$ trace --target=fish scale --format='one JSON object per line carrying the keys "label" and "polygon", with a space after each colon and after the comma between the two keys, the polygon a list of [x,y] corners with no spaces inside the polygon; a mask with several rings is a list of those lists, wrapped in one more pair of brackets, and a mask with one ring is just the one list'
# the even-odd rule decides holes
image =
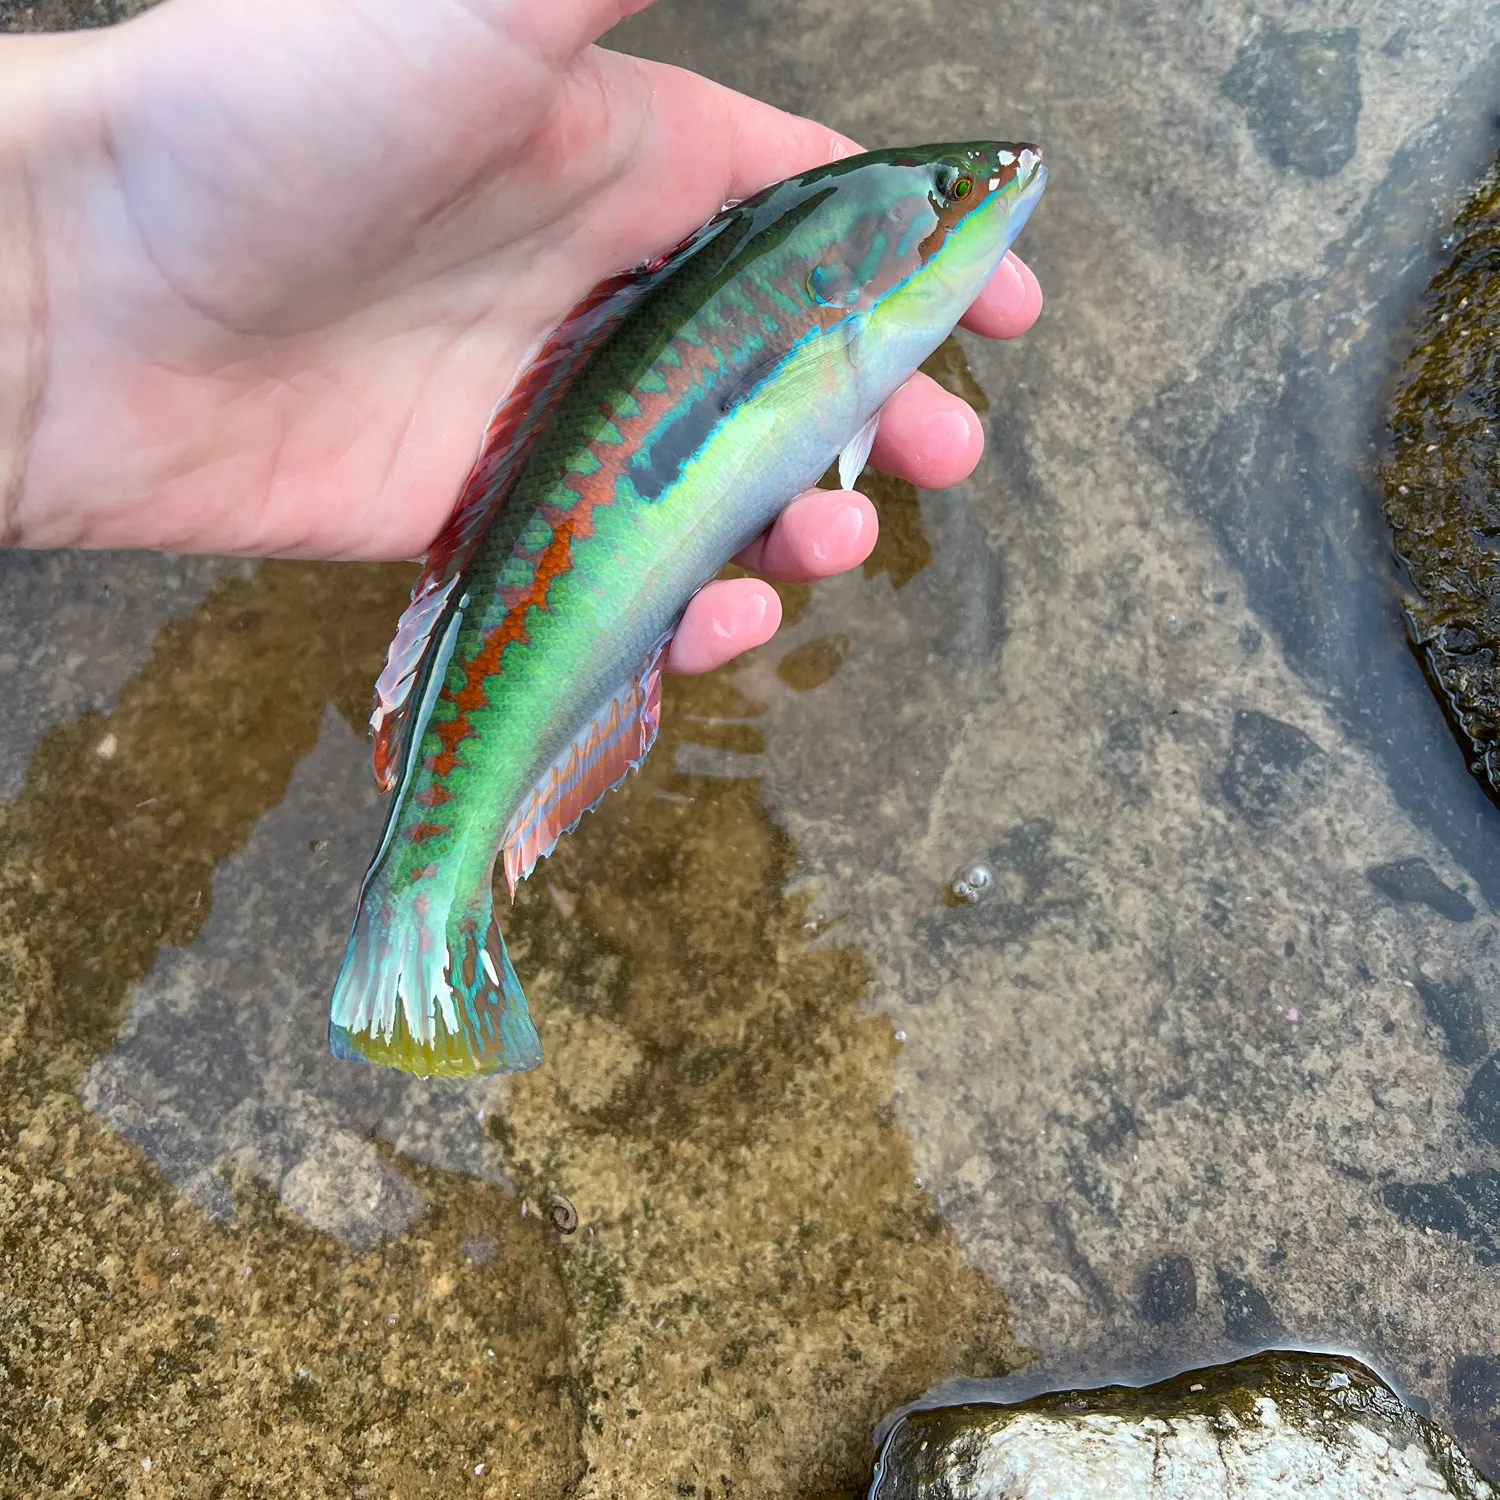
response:
{"label": "fish scale", "polygon": [[511,891],[562,834],[648,753],[660,719],[660,667],[672,631],[690,597],[842,453],[841,468],[863,464],[879,408],[948,334],[996,267],[1040,195],[1046,174],[1035,146],[973,143],[874,153],[827,165],[732,206],[668,256],[600,287],[557,330],[497,412],[449,527],[435,542],[377,688],[376,777],[394,789],[381,842],[364,884],[329,1016],[334,1054],[449,1077],[521,1069],[540,1062],[541,1046],[493,913],[493,870],[500,860]]}

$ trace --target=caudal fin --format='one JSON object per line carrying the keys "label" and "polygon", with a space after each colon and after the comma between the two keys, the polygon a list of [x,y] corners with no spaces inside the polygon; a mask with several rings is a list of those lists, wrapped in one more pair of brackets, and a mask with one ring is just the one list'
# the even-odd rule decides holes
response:
{"label": "caudal fin", "polygon": [[540,1063],[543,1053],[519,982],[511,964],[486,891],[482,902],[449,909],[431,893],[393,897],[367,889],[361,901],[330,1007],[329,1044],[334,1057],[398,1068],[418,1076],[462,1077],[529,1070]]}

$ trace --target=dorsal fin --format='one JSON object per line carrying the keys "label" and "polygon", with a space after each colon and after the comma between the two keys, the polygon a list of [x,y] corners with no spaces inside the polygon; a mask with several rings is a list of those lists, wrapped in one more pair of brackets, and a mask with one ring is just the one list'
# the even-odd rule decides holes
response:
{"label": "dorsal fin", "polygon": [[538,435],[584,364],[635,305],[723,222],[716,217],[672,250],[643,265],[608,278],[587,295],[546,339],[489,421],[479,455],[450,518],[429,549],[376,684],[372,717],[374,774],[383,793],[394,789],[410,728],[410,697],[448,600],[515,483]]}

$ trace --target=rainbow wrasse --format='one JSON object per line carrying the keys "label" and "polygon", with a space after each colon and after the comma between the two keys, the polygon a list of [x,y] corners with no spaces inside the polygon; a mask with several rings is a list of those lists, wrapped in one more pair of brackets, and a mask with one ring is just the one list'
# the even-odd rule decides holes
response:
{"label": "rainbow wrasse", "polygon": [[492,908],[493,867],[500,860],[511,892],[563,833],[646,756],[658,728],[662,653],[690,597],[837,458],[847,486],[866,463],[881,406],[953,329],[1021,229],[1044,188],[1045,172],[1036,146],[985,142],[883,151],[842,160],[782,183],[724,211],[669,256],[602,284],[557,329],[496,413],[453,517],[430,551],[378,685],[374,722],[376,777],[393,795],[380,845],[365,881],[331,1006],[332,1052],[425,1075],[460,1076],[535,1067],[542,1050]]}

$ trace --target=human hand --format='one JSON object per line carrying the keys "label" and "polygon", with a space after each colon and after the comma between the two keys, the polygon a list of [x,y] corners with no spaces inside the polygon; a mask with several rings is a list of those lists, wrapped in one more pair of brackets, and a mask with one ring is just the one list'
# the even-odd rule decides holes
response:
{"label": "human hand", "polygon": [[[179,551],[376,559],[420,554],[449,514],[494,401],[511,385],[532,345],[599,279],[672,245],[729,200],[857,148],[835,132],[748,99],[690,73],[603,50],[591,42],[641,0],[296,0],[172,0],[113,31],[56,39],[30,52],[33,105],[45,74],[62,129],[0,117],[0,173],[19,159],[35,228],[32,241],[45,310],[41,361],[31,363],[32,419],[8,522],[10,539],[27,546],[148,547]],[[957,483],[978,461],[983,434],[971,409],[919,374],[886,407],[872,463],[927,488]],[[859,564],[875,544],[876,515],[864,496],[838,490],[800,496],[742,560],[767,577],[807,580]],[[712,583],[689,605],[668,662],[675,670],[705,671],[774,633],[781,606],[767,583],[749,579]],[[975,332],[1003,338],[1026,330],[1041,307],[1036,279],[1011,256],[965,320]],[[17,59],[29,38],[0,42],[0,79]]]}

